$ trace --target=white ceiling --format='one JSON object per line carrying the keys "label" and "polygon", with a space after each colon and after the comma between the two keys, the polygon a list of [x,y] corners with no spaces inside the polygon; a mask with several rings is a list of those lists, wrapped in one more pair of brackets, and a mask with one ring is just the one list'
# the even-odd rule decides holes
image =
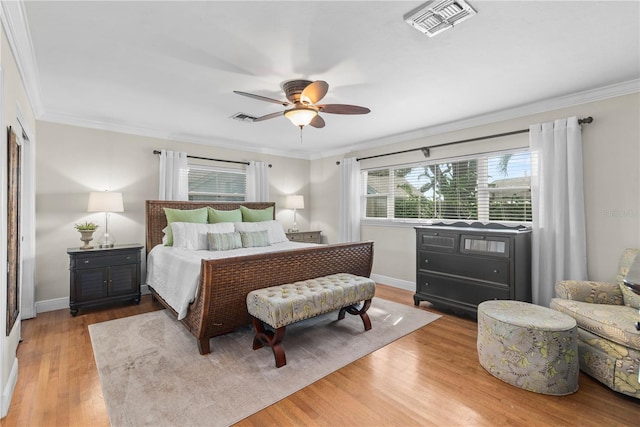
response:
{"label": "white ceiling", "polygon": [[[139,2],[27,1],[18,4],[33,52],[21,52],[18,56],[39,119],[169,138],[177,140],[313,159],[399,138],[397,135],[532,104],[539,106],[544,101],[607,86],[632,83],[636,88],[640,73],[640,1],[488,1],[468,0],[479,14],[431,39],[403,22],[403,15],[423,3],[419,1],[254,1],[143,1]],[[238,90],[284,100],[281,83],[296,78],[327,80],[331,88],[322,103],[345,103],[369,107],[371,114],[358,116],[323,114],[327,127],[320,129],[305,127],[301,143],[298,129],[283,117],[257,123],[233,121],[230,116],[239,112],[259,116],[277,111],[283,107],[233,94]],[[16,33],[19,19],[13,18]]]}

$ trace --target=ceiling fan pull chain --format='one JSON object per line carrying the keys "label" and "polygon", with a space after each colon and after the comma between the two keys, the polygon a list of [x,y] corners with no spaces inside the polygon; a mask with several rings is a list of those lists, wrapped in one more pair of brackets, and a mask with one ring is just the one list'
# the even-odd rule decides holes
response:
{"label": "ceiling fan pull chain", "polygon": [[300,143],[304,142],[303,141],[302,136],[303,126],[301,125],[299,126],[300,130]]}

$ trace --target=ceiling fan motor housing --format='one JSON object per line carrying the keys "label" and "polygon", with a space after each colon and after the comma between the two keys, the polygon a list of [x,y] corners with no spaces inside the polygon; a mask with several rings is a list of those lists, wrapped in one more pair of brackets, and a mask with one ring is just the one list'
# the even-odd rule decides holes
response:
{"label": "ceiling fan motor housing", "polygon": [[302,92],[306,87],[312,83],[312,81],[306,80],[290,80],[283,83],[282,88],[287,98],[291,103],[295,104],[300,102],[300,97]]}

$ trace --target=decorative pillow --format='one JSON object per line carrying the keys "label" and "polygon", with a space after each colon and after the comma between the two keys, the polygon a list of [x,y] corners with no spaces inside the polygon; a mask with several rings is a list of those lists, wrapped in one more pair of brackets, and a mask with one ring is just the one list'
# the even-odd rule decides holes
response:
{"label": "decorative pillow", "polygon": [[234,232],[234,228],[233,223],[203,224],[197,223],[175,222],[171,224],[173,239],[173,247],[191,250],[206,250],[209,248],[208,233],[230,233]]}
{"label": "decorative pillow", "polygon": [[269,243],[273,245],[274,244],[288,241],[282,223],[276,220],[269,220],[271,221],[251,222],[244,222],[234,223],[235,230],[239,232],[249,232],[267,230],[269,237]]}
{"label": "decorative pillow", "polygon": [[226,233],[211,233],[207,234],[209,246],[209,250],[216,251],[222,251],[240,248],[242,248],[242,243],[240,233],[236,232],[230,232]]}
{"label": "decorative pillow", "polygon": [[212,223],[229,222],[238,222],[242,221],[242,214],[240,209],[230,210],[218,210],[208,207],[208,222],[214,224]]}
{"label": "decorative pillow", "polygon": [[244,206],[239,206],[242,214],[242,222],[256,222],[273,220],[274,216],[273,212],[274,206],[263,209],[251,209]]}
{"label": "decorative pillow", "polygon": [[268,232],[265,230],[260,231],[246,232],[240,232],[240,235],[243,247],[262,247],[270,245]]}
{"label": "decorative pillow", "polygon": [[620,288],[623,295],[624,305],[627,306],[638,309],[640,309],[640,295],[635,293],[624,284],[619,284]]}
{"label": "decorative pillow", "polygon": [[168,208],[164,208],[167,221],[167,239],[166,246],[173,246],[173,241],[172,228],[170,227],[171,223],[176,222],[205,223],[207,222],[207,207],[191,210],[181,210]]}

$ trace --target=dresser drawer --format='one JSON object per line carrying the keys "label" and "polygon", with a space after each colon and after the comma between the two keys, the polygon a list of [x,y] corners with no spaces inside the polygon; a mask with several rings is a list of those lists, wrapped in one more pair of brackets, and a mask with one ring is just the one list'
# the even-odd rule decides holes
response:
{"label": "dresser drawer", "polygon": [[417,236],[417,245],[419,249],[448,252],[454,252],[458,251],[459,239],[459,234],[447,232],[445,231],[419,230]]}
{"label": "dresser drawer", "polygon": [[508,259],[501,259],[455,254],[449,254],[427,251],[420,251],[418,255],[418,269],[422,271],[426,270],[435,272],[467,277],[479,280],[508,285],[510,282],[510,263]]}
{"label": "dresser drawer", "polygon": [[71,268],[81,269],[101,267],[137,263],[140,261],[140,250],[125,253],[121,253],[105,256],[80,255],[71,259]]}
{"label": "dresser drawer", "polygon": [[450,277],[441,276],[433,274],[422,273],[418,275],[417,292],[428,300],[428,296],[432,295],[441,301],[442,299],[462,302],[468,304],[476,305],[484,301],[496,299],[511,299],[509,286],[493,286],[476,282]]}

